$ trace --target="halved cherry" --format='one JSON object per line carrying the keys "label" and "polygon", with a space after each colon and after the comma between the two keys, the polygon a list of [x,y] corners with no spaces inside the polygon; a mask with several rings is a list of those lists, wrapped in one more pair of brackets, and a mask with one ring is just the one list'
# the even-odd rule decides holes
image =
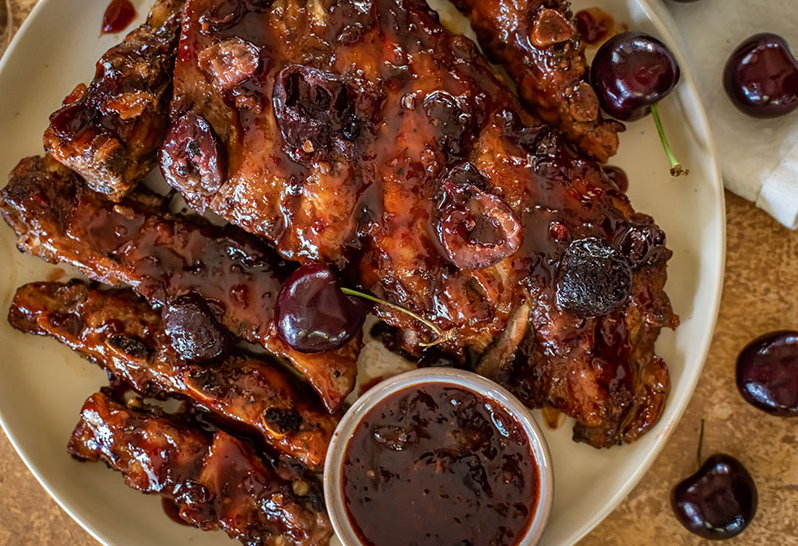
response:
{"label": "halved cherry", "polygon": [[493,265],[516,252],[523,242],[523,232],[521,223],[508,205],[498,196],[486,192],[470,181],[477,181],[481,176],[473,165],[466,163],[453,168],[442,185],[442,200],[439,206],[440,218],[437,227],[437,235],[450,261],[458,267],[470,269],[478,269]]}

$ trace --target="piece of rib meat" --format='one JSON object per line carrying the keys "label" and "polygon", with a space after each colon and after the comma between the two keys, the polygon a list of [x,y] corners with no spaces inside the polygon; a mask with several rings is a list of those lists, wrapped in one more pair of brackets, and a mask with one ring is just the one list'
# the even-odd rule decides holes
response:
{"label": "piece of rib meat", "polygon": [[[354,0],[255,2],[228,0],[189,0],[185,5],[171,116],[173,122],[160,154],[163,173],[197,210],[211,210],[246,230],[270,239],[283,257],[303,262],[322,261],[336,266],[346,282],[413,311],[454,334],[440,349],[464,361],[476,354],[475,369],[506,384],[532,406],[552,406],[578,419],[577,437],[598,446],[632,440],[658,421],[668,389],[667,370],[652,351],[661,327],[677,325],[663,288],[669,251],[663,234],[650,217],[635,213],[628,199],[595,162],[576,155],[558,133],[534,118],[495,77],[471,41],[446,32],[422,0]],[[625,276],[619,288],[562,260],[571,244],[583,245],[600,240]],[[432,334],[408,316],[378,305],[376,314],[403,332],[399,349],[417,356]],[[604,293],[613,306],[573,300],[591,291]],[[558,302],[559,284],[571,285],[571,308]]]}
{"label": "piece of rib meat", "polygon": [[172,75],[180,26],[180,16],[183,0],[157,0],[145,23],[127,35],[123,42],[107,51],[97,63],[94,79],[88,87],[81,83],[64,101],[64,105],[50,117],[50,124],[44,135],[44,145],[47,152],[59,161],[82,175],[93,189],[116,200],[128,193],[154,166],[157,152],[168,126],[167,112],[172,88]]}
{"label": "piece of rib meat", "polygon": [[328,444],[338,419],[330,415],[306,393],[295,385],[289,375],[267,357],[259,357],[235,350],[220,361],[201,364],[188,363],[179,357],[166,335],[160,315],[128,290],[100,290],[79,282],[68,283],[40,282],[18,288],[9,312],[9,323],[19,331],[52,337],[106,370],[144,396],[179,394],[249,431],[263,436],[265,442],[279,453],[294,457],[312,470],[322,470]]}
{"label": "piece of rib meat", "polygon": [[566,138],[591,158],[604,163],[616,153],[619,143],[617,133],[624,129],[621,123],[603,118],[600,112],[598,99],[589,81],[589,68],[586,61],[584,48],[579,35],[567,0],[453,0],[454,4],[469,17],[480,44],[491,60],[501,64],[516,83],[519,95],[538,117],[560,130]]}
{"label": "piece of rib meat", "polygon": [[77,267],[93,280],[113,285],[128,284],[154,307],[160,309],[182,295],[194,293],[206,299],[219,320],[233,335],[261,345],[273,354],[288,359],[308,380],[330,411],[335,411],[353,387],[357,370],[356,362],[362,342],[360,335],[338,351],[305,355],[293,350],[278,337],[274,320],[274,303],[282,281],[291,271],[291,267],[255,238],[231,226],[217,227],[202,218],[168,214],[162,197],[141,192],[115,203],[88,189],[78,176],[48,157],[32,157],[22,160],[10,175],[9,184],[2,190],[0,206],[4,219],[17,232],[19,249],[53,263],[64,262]]}
{"label": "piece of rib meat", "polygon": [[87,399],[68,445],[68,452],[79,460],[105,462],[109,467],[122,473],[128,486],[148,494],[158,494],[177,505],[181,519],[205,531],[220,529],[247,546],[320,546],[327,545],[332,534],[330,522],[323,508],[310,499],[295,494],[290,483],[281,479],[259,459],[252,447],[222,431],[217,431],[211,438],[199,429],[176,423],[168,418],[128,409],[98,392]]}

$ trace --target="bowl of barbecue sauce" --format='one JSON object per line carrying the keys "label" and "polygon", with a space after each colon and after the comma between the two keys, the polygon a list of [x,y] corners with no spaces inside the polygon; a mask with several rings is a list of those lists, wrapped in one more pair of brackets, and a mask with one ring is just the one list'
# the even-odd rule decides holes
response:
{"label": "bowl of barbecue sauce", "polygon": [[553,497],[553,477],[548,446],[527,408],[504,388],[481,376],[460,370],[427,368],[398,375],[371,388],[346,412],[333,437],[326,458],[324,488],[331,519],[337,535],[345,546],[532,546],[538,542],[548,518]]}

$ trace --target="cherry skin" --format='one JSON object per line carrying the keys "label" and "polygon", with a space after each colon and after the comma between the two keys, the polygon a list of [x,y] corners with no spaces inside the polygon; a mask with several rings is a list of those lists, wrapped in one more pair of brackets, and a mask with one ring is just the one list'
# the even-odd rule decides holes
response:
{"label": "cherry skin", "polygon": [[615,183],[622,192],[627,192],[629,186],[629,182],[627,174],[621,167],[609,165],[606,165],[602,167],[607,177]]}
{"label": "cherry skin", "polygon": [[304,353],[314,353],[334,350],[343,346],[361,330],[369,306],[359,299],[345,295],[341,290],[339,280],[330,268],[322,264],[310,264],[301,267],[291,274],[283,284],[277,297],[275,308],[275,316],[278,334],[291,348]]}
{"label": "cherry skin", "polygon": [[772,118],[788,114],[798,108],[798,62],[792,54],[786,41],[780,36],[769,33],[762,33],[750,37],[737,47],[727,61],[724,73],[724,87],[728,96],[739,110],[751,116],[763,118]]}
{"label": "cherry skin", "polygon": [[611,116],[624,121],[632,121],[642,118],[651,111],[651,106],[663,99],[674,89],[680,79],[680,70],[675,58],[668,48],[659,40],[639,32],[626,32],[612,37],[600,47],[593,62],[591,73],[591,79],[602,107]]}
{"label": "cherry skin", "polygon": [[785,417],[798,417],[798,331],[778,331],[761,336],[750,343],[741,351],[736,364],[736,378],[738,389],[745,400],[756,407],[774,415]]}
{"label": "cherry skin", "polygon": [[750,474],[740,461],[727,454],[717,454],[708,458],[696,473],[681,482],[672,490],[671,499],[672,508],[681,524],[691,532],[702,537],[715,540],[731,538],[742,532],[752,520],[756,513],[758,502],[757,488]]}

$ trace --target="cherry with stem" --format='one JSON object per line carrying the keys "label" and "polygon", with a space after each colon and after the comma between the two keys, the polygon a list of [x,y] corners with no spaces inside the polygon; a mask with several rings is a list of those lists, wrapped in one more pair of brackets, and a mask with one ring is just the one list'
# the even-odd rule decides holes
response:
{"label": "cherry with stem", "polygon": [[658,104],[673,91],[680,79],[680,68],[672,52],[661,42],[655,38],[639,32],[624,32],[613,37],[603,44],[596,54],[591,71],[591,80],[602,107],[608,114],[622,121],[632,121],[640,119],[651,112],[664,150],[668,158],[671,173],[674,177],[686,175],[690,172],[678,162],[667,139],[659,113]]}

